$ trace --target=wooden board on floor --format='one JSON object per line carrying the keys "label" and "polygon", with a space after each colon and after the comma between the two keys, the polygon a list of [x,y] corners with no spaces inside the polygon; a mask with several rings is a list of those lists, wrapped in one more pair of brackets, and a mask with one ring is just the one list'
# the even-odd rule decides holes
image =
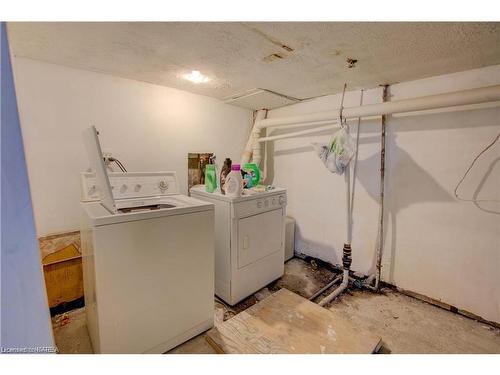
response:
{"label": "wooden board on floor", "polygon": [[209,331],[206,336],[208,342],[219,353],[239,354],[306,353],[318,353],[331,354],[352,353],[367,354],[372,353],[379,349],[381,342],[381,338],[361,330],[347,321],[337,317],[328,310],[286,289],[282,289]]}

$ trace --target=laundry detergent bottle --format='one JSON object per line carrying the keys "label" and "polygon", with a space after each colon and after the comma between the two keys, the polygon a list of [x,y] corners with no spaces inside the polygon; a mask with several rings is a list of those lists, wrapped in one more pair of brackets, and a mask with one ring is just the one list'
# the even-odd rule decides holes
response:
{"label": "laundry detergent bottle", "polygon": [[225,194],[229,197],[239,197],[242,195],[243,187],[243,181],[239,164],[233,164],[231,167],[231,172],[227,175],[225,183]]}
{"label": "laundry detergent bottle", "polygon": [[231,171],[231,168],[232,162],[230,158],[226,158],[220,174],[220,178],[219,182],[220,190],[222,194],[225,194],[225,187],[226,179],[228,175]]}
{"label": "laundry detergent bottle", "polygon": [[256,164],[252,163],[247,163],[243,166],[243,170],[245,173],[245,180],[247,180],[245,187],[250,188],[259,185],[261,176],[260,171]]}
{"label": "laundry detergent bottle", "polygon": [[205,190],[210,193],[212,193],[216,190],[217,186],[217,178],[215,166],[214,164],[207,164],[205,167]]}

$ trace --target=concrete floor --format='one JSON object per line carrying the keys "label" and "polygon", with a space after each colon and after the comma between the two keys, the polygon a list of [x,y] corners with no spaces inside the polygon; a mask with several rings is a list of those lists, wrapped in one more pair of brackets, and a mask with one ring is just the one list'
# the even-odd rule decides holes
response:
{"label": "concrete floor", "polygon": [[[500,329],[482,323],[437,307],[387,288],[377,294],[360,290],[349,291],[326,307],[335,311],[358,326],[382,337],[383,344],[380,353],[500,353]],[[219,324],[283,287],[295,292],[307,298],[311,296],[332,278],[332,273],[327,267],[295,258],[286,263],[285,276],[231,308],[216,300],[214,315],[215,326]],[[67,321],[60,316],[53,318],[54,336],[60,353],[93,353],[85,323],[85,309],[78,309],[67,313]],[[192,354],[215,353],[205,340],[206,335],[202,334],[169,351],[173,354]]]}

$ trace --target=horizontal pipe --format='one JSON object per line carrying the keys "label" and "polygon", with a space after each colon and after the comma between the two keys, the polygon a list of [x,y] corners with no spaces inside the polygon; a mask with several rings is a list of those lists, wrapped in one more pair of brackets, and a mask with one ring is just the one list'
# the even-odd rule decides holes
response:
{"label": "horizontal pipe", "polygon": [[[389,102],[351,107],[344,108],[342,112],[343,117],[350,118],[384,115],[417,111],[482,103],[494,102],[500,100],[500,85],[486,87],[421,97]],[[256,122],[256,128],[264,128],[272,126],[283,126],[305,122],[317,122],[337,119],[339,115],[339,109],[336,110],[312,113],[297,116],[293,116],[260,120]]]}
{"label": "horizontal pipe", "polygon": [[323,131],[335,128],[340,126],[336,123],[332,123],[332,124],[319,127],[316,128],[312,128],[294,132],[272,136],[266,137],[262,137],[258,139],[258,142],[263,142],[294,137]]}
{"label": "horizontal pipe", "polygon": [[[318,121],[306,122],[293,124],[289,124],[285,126],[287,129],[297,127],[311,127],[324,125],[329,124],[337,120],[333,120],[329,119],[330,120]],[[267,129],[271,128],[271,131],[278,130],[282,125],[277,124],[279,125],[269,126],[268,125]]]}
{"label": "horizontal pipe", "polygon": [[323,306],[330,302],[343,292],[347,287],[348,285],[349,278],[348,273],[349,275],[349,271],[348,269],[344,269],[342,283],[331,293],[318,302],[318,305]]}
{"label": "horizontal pipe", "polygon": [[309,296],[309,300],[313,300],[325,291],[342,279],[344,277],[342,275],[335,277],[333,280],[319,290],[310,297]]}
{"label": "horizontal pipe", "polygon": [[396,118],[400,118],[409,117],[417,115],[420,116],[425,115],[429,115],[455,112],[476,110],[487,109],[498,107],[500,107],[500,101],[493,101],[495,102],[477,103],[473,104],[450,107],[446,107],[435,109],[417,111],[395,114],[391,117]]}
{"label": "horizontal pipe", "polygon": [[[266,128],[275,128],[284,127],[288,128],[297,127],[317,126],[332,123],[332,121],[337,121],[337,119],[333,120],[331,119],[327,119],[329,120],[317,121],[305,122],[299,123],[282,125],[280,124],[266,126]],[[366,116],[368,117],[364,117],[360,120],[364,121],[375,120],[380,120],[380,116]],[[357,118],[352,118],[350,119],[346,119],[347,122],[352,122],[357,121]]]}

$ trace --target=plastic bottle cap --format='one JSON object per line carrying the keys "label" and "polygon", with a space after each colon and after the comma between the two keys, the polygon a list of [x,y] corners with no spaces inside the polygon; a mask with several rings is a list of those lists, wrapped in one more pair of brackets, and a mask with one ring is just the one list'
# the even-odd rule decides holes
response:
{"label": "plastic bottle cap", "polygon": [[240,164],[232,164],[231,169],[232,170],[239,171],[240,169]]}

